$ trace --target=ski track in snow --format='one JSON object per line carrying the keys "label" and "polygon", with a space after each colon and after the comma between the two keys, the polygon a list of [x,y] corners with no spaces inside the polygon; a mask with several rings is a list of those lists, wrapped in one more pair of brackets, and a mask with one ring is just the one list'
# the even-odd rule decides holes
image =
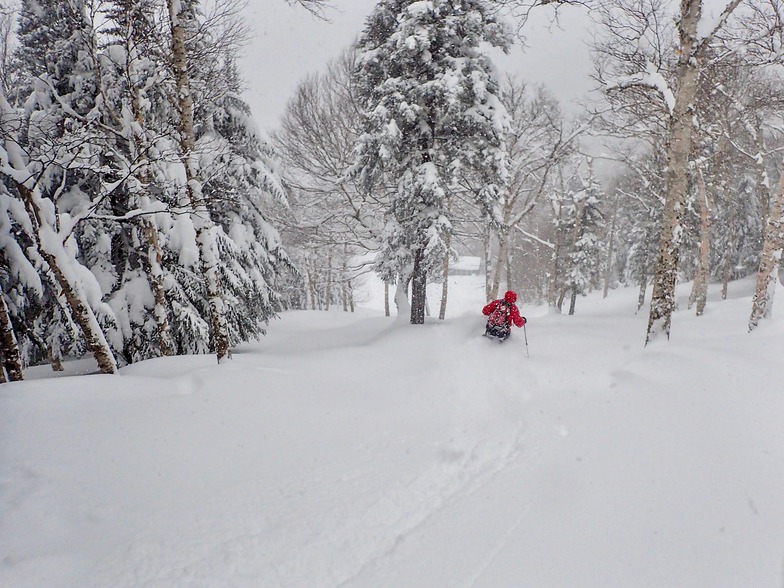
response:
{"label": "ski track in snow", "polygon": [[518,530],[524,522],[530,510],[532,505],[529,503],[519,510],[521,511],[513,518],[513,522],[509,525],[506,531],[500,536],[494,549],[490,550],[480,563],[475,572],[468,577],[463,585],[467,588],[473,588],[477,582],[481,579],[484,574],[494,563],[503,550],[505,549],[510,539]]}
{"label": "ski track in snow", "polygon": [[[270,507],[262,502],[263,483],[250,483],[244,488],[235,488],[231,502],[240,504],[235,516],[225,512],[220,528],[209,528],[210,512],[205,513],[204,522],[196,521],[168,540],[136,541],[121,557],[134,572],[133,578],[111,577],[113,587],[186,585],[191,586],[300,586],[320,577],[319,586],[344,586],[360,579],[365,571],[393,555],[397,549],[436,515],[479,490],[531,449],[524,414],[530,394],[520,389],[519,372],[504,370],[491,374],[482,390],[474,387],[476,366],[470,361],[462,366],[431,366],[422,390],[437,387],[446,391],[451,400],[442,432],[437,430],[430,463],[382,488],[365,482],[366,477],[372,478],[372,462],[335,480],[322,479],[318,471],[308,471],[290,488],[279,489],[286,495],[307,487],[308,501],[320,506],[311,518],[283,518],[278,523],[286,534],[271,534],[267,524],[253,524],[251,512],[261,517]],[[197,377],[181,376],[175,379],[176,394],[194,394],[201,386]],[[335,487],[349,488],[356,498],[349,504],[334,504]],[[483,357],[496,358],[486,353],[487,341],[469,340],[465,353],[485,352]],[[495,556],[491,553],[480,562],[477,578]],[[491,353],[520,351],[507,342],[506,348],[490,349]],[[278,369],[249,364],[246,369],[269,371]],[[448,340],[454,333],[442,332],[438,338]],[[520,524],[521,517],[517,518],[507,534]],[[313,343],[303,354],[317,352]],[[110,568],[121,569],[120,561],[112,562]],[[407,471],[401,462],[391,468]]]}

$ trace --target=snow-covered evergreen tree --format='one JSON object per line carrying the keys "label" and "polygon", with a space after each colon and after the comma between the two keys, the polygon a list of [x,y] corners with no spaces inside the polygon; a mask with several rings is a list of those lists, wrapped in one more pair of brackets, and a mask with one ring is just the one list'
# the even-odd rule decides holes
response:
{"label": "snow-covered evergreen tree", "polygon": [[0,115],[3,119],[1,164],[7,187],[25,206],[16,211],[16,221],[24,230],[32,245],[27,251],[43,276],[53,300],[65,299],[67,306],[41,305],[44,316],[36,317],[32,322],[47,326],[50,342],[61,339],[54,331],[65,332],[63,321],[72,321],[79,325],[84,345],[94,353],[102,370],[109,373],[115,370],[116,362],[104,332],[114,332],[115,321],[111,309],[103,303],[98,281],[85,267],[81,236],[84,226],[81,221],[90,214],[103,195],[97,169],[101,168],[101,148],[92,141],[91,126],[99,101],[94,50],[94,35],[83,1],[62,2],[23,2],[19,17],[19,41],[14,64],[19,82],[14,96],[15,108],[0,95]]}
{"label": "snow-covered evergreen tree", "polygon": [[490,60],[481,47],[485,43],[504,48],[510,43],[507,31],[483,0],[381,0],[373,11],[358,42],[359,62],[356,77],[361,103],[366,117],[353,172],[369,182],[383,176],[395,187],[390,199],[385,242],[376,266],[385,280],[400,278],[399,289],[411,279],[412,288],[411,323],[424,323],[426,273],[439,269],[448,250],[447,242],[451,227],[446,197],[462,174],[477,174],[485,180],[474,198],[489,220],[498,221],[500,188],[506,180],[506,157],[502,138],[507,129],[506,113],[498,98],[498,86]]}
{"label": "snow-covered evergreen tree", "polygon": [[117,183],[111,198],[111,214],[124,220],[112,223],[112,260],[117,278],[107,295],[117,317],[123,336],[123,355],[128,362],[176,352],[171,333],[171,310],[164,284],[174,281],[163,262],[165,239],[160,229],[172,223],[167,211],[176,207],[176,199],[169,186],[164,169],[169,165],[167,155],[174,152],[172,120],[174,109],[167,97],[167,89],[172,87],[163,52],[165,38],[159,24],[162,13],[160,3],[153,0],[112,0],[105,9],[104,40],[100,57],[104,128],[108,129],[106,140],[112,147],[110,180]]}
{"label": "snow-covered evergreen tree", "polygon": [[605,243],[601,237],[604,227],[604,217],[600,209],[601,188],[594,177],[592,163],[588,161],[588,176],[581,181],[581,188],[571,193],[571,205],[567,207],[565,215],[560,221],[562,229],[566,229],[570,235],[568,242],[567,269],[564,284],[565,291],[570,294],[569,314],[574,315],[577,295],[584,295],[597,286],[601,276],[604,247]]}
{"label": "snow-covered evergreen tree", "polygon": [[[0,332],[7,359],[10,327],[23,364],[49,360],[57,370],[63,357],[93,351],[103,372],[113,372],[116,365],[169,353],[207,352],[217,305],[224,307],[226,345],[255,338],[280,305],[275,283],[288,262],[265,212],[269,198],[283,199],[271,151],[255,130],[248,106],[239,97],[240,80],[230,52],[235,38],[214,28],[222,20],[201,18],[196,1],[166,5],[156,0],[113,0],[102,3],[100,16],[80,0],[31,2],[21,4],[19,46],[13,59],[15,87],[11,102],[0,93],[0,203],[8,221],[0,224],[0,274],[6,313],[0,312]],[[170,6],[181,10],[175,19],[181,68],[170,68],[173,36],[166,14]],[[229,303],[216,305],[210,283]],[[192,115],[189,133],[183,134],[182,116]],[[94,29],[92,18],[101,19],[101,34]]]}
{"label": "snow-covered evergreen tree", "polygon": [[273,201],[286,203],[286,195],[275,170],[275,156],[270,147],[260,135],[252,119],[250,108],[240,97],[240,78],[231,58],[224,60],[219,77],[208,80],[209,84],[223,89],[210,100],[204,100],[196,111],[197,135],[196,149],[200,158],[199,167],[203,178],[202,191],[212,219],[221,230],[216,233],[218,251],[222,262],[219,270],[227,310],[228,334],[232,345],[257,337],[263,330],[264,325],[281,308],[277,281],[280,274],[294,269],[283,249],[279,233],[272,225],[266,210]]}

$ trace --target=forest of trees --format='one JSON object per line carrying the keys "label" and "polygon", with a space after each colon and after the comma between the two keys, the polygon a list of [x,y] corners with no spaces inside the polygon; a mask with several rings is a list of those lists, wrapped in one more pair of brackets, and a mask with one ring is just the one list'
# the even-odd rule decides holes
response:
{"label": "forest of trees", "polygon": [[[249,33],[242,23],[242,1],[201,3],[197,0],[20,0],[16,6],[0,4],[0,319],[3,379],[22,379],[25,366],[48,363],[57,371],[65,358],[92,354],[105,374],[132,362],[165,355],[214,352],[220,362],[236,344],[261,336],[269,320],[286,308],[354,309],[354,286],[360,273],[375,270],[386,283],[400,315],[419,325],[429,311],[425,284],[442,283],[439,318],[447,313],[449,264],[459,254],[482,255],[488,299],[505,287],[517,290],[528,304],[541,301],[573,315],[581,295],[622,285],[640,287],[639,308],[653,284],[647,340],[670,334],[676,282],[694,281],[689,304],[704,313],[708,283],[721,283],[724,297],[731,279],[758,276],[748,329],[769,315],[784,241],[784,174],[780,174],[784,139],[784,7],[776,0],[727,0],[717,15],[702,15],[702,0],[585,0],[563,3],[539,0],[379,0],[357,41],[322,72],[302,80],[270,140],[263,139],[242,96],[243,79],[236,58]],[[499,78],[487,52],[490,45],[505,50],[523,34],[530,10],[564,11],[589,9],[594,23],[592,51],[597,92],[579,116],[567,116],[555,95],[518,77]],[[319,0],[291,1],[318,15],[328,6]]]}

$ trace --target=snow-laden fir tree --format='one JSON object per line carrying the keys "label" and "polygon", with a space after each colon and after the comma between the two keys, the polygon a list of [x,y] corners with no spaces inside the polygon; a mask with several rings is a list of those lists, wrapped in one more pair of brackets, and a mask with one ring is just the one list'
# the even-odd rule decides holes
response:
{"label": "snow-laden fir tree", "polygon": [[559,224],[569,235],[568,239],[567,270],[564,283],[564,291],[570,295],[569,315],[574,315],[577,295],[585,295],[598,284],[601,275],[604,247],[605,243],[601,236],[604,229],[604,217],[600,209],[601,188],[594,177],[592,163],[588,161],[588,176],[581,180],[582,187],[571,194],[571,202]]}
{"label": "snow-laden fir tree", "polygon": [[[23,365],[49,360],[56,370],[63,357],[93,351],[103,372],[114,371],[117,358],[122,364],[168,353],[207,352],[213,314],[209,285],[217,280],[224,300],[226,341],[232,345],[260,335],[267,320],[281,307],[275,289],[280,270],[288,264],[277,234],[264,213],[269,198],[283,198],[270,149],[259,137],[246,104],[238,97],[240,83],[231,52],[235,37],[214,28],[226,19],[201,17],[196,2],[164,4],[155,0],[112,0],[101,5],[101,34],[92,27],[96,13],[86,11],[82,0],[53,3],[45,1],[23,3],[19,21],[24,24],[14,62],[13,105],[0,92],[0,206],[5,215],[0,227],[0,280],[4,295],[0,316],[4,361],[13,355],[14,337]],[[172,32],[167,16],[169,6],[185,10],[176,35],[187,72],[171,68]],[[182,113],[193,115],[191,134],[182,134]],[[211,254],[210,274],[205,276],[204,250]],[[197,201],[185,197],[186,187],[199,196]],[[8,363],[4,371],[10,376],[17,371]],[[46,38],[45,51],[37,43]],[[191,139],[184,150],[183,136]]]}
{"label": "snow-laden fir tree", "polygon": [[195,151],[196,141],[194,92],[191,83],[195,69],[194,59],[197,39],[199,6],[198,0],[167,0],[167,5],[171,36],[171,64],[175,87],[173,100],[178,117],[177,131],[184,179],[182,205],[190,207],[193,241],[197,245],[199,270],[206,290],[207,312],[209,319],[210,346],[215,352],[219,362],[230,354],[229,337],[226,316],[227,309],[224,298],[220,274],[220,257],[217,244],[217,228],[210,218],[209,209],[202,190],[202,175],[199,166],[200,157]]}
{"label": "snow-laden fir tree", "polygon": [[48,331],[32,340],[47,340],[52,356],[57,354],[57,346],[66,331],[76,334],[76,329],[66,328],[76,323],[81,334],[70,338],[76,350],[81,346],[92,351],[102,371],[113,372],[117,365],[105,333],[116,335],[114,317],[110,307],[103,302],[100,285],[93,274],[85,269],[80,239],[84,221],[104,194],[96,169],[101,167],[101,149],[92,140],[91,123],[97,117],[98,85],[93,47],[94,34],[83,1],[63,2],[22,2],[19,19],[19,42],[14,61],[16,88],[12,105],[0,94],[1,139],[0,168],[9,196],[23,203],[23,207],[8,207],[13,213],[13,222],[18,223],[30,245],[24,250],[43,278],[44,296],[56,304],[40,305],[41,315],[31,319]]}
{"label": "snow-laden fir tree", "polygon": [[624,174],[618,183],[619,205],[618,221],[616,228],[619,245],[616,257],[618,268],[626,285],[638,285],[638,298],[637,311],[641,309],[645,302],[646,291],[652,274],[656,251],[656,238],[660,229],[661,205],[663,201],[664,179],[661,173],[661,162],[664,156],[663,148],[654,146],[653,153],[644,154],[633,161],[633,167]]}
{"label": "snow-laden fir tree", "polygon": [[281,308],[278,290],[278,274],[295,271],[283,248],[279,233],[273,226],[266,211],[273,201],[286,204],[286,196],[277,173],[273,150],[260,135],[252,119],[250,108],[240,97],[241,81],[232,59],[224,56],[219,69],[203,82],[221,89],[202,99],[196,111],[196,151],[199,155],[199,168],[203,177],[202,192],[213,221],[220,230],[216,230],[216,245],[221,261],[219,272],[225,302],[229,341],[232,346],[259,336],[268,320]]}
{"label": "snow-laden fir tree", "polygon": [[162,227],[170,224],[169,209],[176,208],[176,198],[165,172],[169,159],[176,151],[173,131],[174,109],[167,96],[167,91],[172,85],[166,66],[165,37],[159,24],[162,14],[160,3],[153,0],[113,0],[104,7],[101,51],[99,57],[103,103],[102,118],[108,148],[105,156],[110,160],[108,178],[115,186],[110,196],[111,218],[121,218],[103,229],[112,235],[110,260],[105,260],[103,266],[114,265],[114,279],[105,295],[115,312],[123,338],[122,356],[128,362],[176,353],[172,338],[172,319],[165,284],[173,282],[172,275],[163,264]]}
{"label": "snow-laden fir tree", "polygon": [[369,17],[358,43],[359,61],[356,77],[360,101],[366,117],[353,172],[369,183],[382,176],[392,185],[385,240],[376,266],[385,280],[398,278],[398,307],[406,308],[402,294],[410,278],[412,287],[410,321],[416,325],[424,322],[427,273],[440,268],[448,249],[448,237],[452,227],[446,205],[448,192],[454,189],[461,174],[475,174],[482,178],[481,188],[472,196],[490,222],[498,222],[499,195],[507,174],[503,137],[508,125],[506,113],[498,98],[499,89],[489,57],[482,50],[483,43],[506,48],[510,41],[509,33],[483,0],[381,0]]}
{"label": "snow-laden fir tree", "polygon": [[[116,53],[123,57],[117,64],[124,64],[124,107],[133,122],[123,134],[132,134],[131,150],[136,153],[134,174],[129,180],[140,213],[134,242],[141,244],[140,268],[147,274],[149,290],[138,279],[136,286],[145,289],[148,302],[154,300],[154,313],[131,313],[146,321],[145,327],[132,329],[138,339],[157,330],[160,348],[164,353],[165,333],[175,353],[202,353],[214,348],[220,357],[221,341],[230,347],[260,335],[266,323],[280,307],[276,287],[277,275],[290,265],[280,246],[280,237],[265,215],[270,199],[284,200],[283,190],[273,169],[276,165],[269,147],[260,137],[247,104],[240,97],[241,81],[233,59],[238,47],[237,26],[228,2],[222,5],[225,12],[203,16],[198,2],[166,3],[164,15],[154,11],[160,5],[149,0],[118,0],[113,15]],[[169,30],[161,30],[152,15],[171,25]],[[177,59],[164,57],[169,50]]]}

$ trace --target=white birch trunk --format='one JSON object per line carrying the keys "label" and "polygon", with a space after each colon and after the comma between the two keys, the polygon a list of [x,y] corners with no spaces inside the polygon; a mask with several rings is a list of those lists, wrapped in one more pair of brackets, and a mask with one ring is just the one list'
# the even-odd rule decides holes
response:
{"label": "white birch trunk", "polygon": [[61,266],[61,261],[65,262],[65,255],[60,238],[52,228],[46,229],[42,226],[40,198],[36,190],[31,189],[21,183],[16,183],[17,189],[22,196],[30,219],[33,224],[32,236],[39,254],[49,267],[50,272],[65,298],[71,316],[82,332],[88,349],[92,352],[102,373],[112,374],[117,372],[117,363],[100,325],[79,284],[71,281],[68,274]]}
{"label": "white birch trunk", "polygon": [[[582,227],[585,213],[585,200],[581,200],[576,204],[575,219],[575,224],[572,236],[572,250],[574,251],[578,241],[582,235],[583,229]],[[570,297],[569,315],[574,315],[575,311],[577,294],[576,286],[572,285]],[[574,262],[572,262],[570,267],[574,268]],[[562,301],[559,306],[562,304]]]}
{"label": "white birch trunk", "polygon": [[508,238],[506,229],[502,229],[498,235],[498,247],[496,256],[493,262],[492,280],[489,292],[489,299],[493,300],[498,299],[501,280],[501,274],[505,266],[505,262],[507,254],[507,244]]}
{"label": "white birch trunk", "polygon": [[409,269],[408,271],[398,276],[394,297],[395,304],[397,308],[397,317],[400,321],[406,318],[410,319],[411,313],[411,306],[408,297],[408,286],[411,279],[411,272]]}
{"label": "white birch trunk", "polygon": [[447,253],[444,259],[442,279],[443,279],[439,313],[439,319],[444,321],[447,306],[448,296],[448,289],[449,275],[450,261],[449,250],[451,243],[451,233],[447,235],[446,245]]}
{"label": "white birch trunk", "polygon": [[[735,234],[733,230],[730,235],[727,245],[724,262],[722,270],[722,278],[721,299],[726,301],[728,290],[728,284],[732,274],[732,270],[735,251]],[[735,207],[731,207],[728,225],[730,227],[734,227],[736,219]]]}
{"label": "white birch trunk", "polygon": [[752,303],[752,310],[749,322],[749,333],[756,328],[761,320],[772,316],[773,299],[784,245],[784,173],[782,173],[779,180],[770,208],[766,226],[763,247],[756,283],[756,288]]}
{"label": "white birch trunk", "polygon": [[186,41],[186,30],[181,19],[182,5],[175,0],[167,0],[167,5],[171,27],[172,53],[172,62],[177,90],[177,108],[179,116],[180,143],[186,176],[186,188],[200,256],[201,271],[206,283],[212,344],[219,363],[226,357],[230,357],[228,334],[219,270],[220,261],[217,254],[213,232],[214,227],[209,218],[209,212],[202,196],[193,149],[195,145],[194,120],[194,110],[187,64]]}
{"label": "white birch trunk", "polygon": [[484,261],[485,291],[487,300],[491,300],[490,296],[491,290],[491,275],[492,271],[491,250],[491,237],[489,229],[485,232],[484,247],[483,251],[484,255]]}
{"label": "white birch trunk", "polygon": [[654,272],[653,291],[646,337],[646,345],[661,334],[669,340],[672,314],[675,309],[675,289],[680,249],[683,210],[688,187],[688,164],[692,145],[694,104],[697,96],[699,74],[703,55],[709,42],[739,4],[741,0],[733,0],[726,6],[716,24],[716,28],[699,38],[698,29],[702,11],[702,0],[681,0],[678,24],[679,38],[675,101],[669,124],[667,183],[659,249]]}
{"label": "white birch trunk", "polygon": [[702,316],[706,305],[709,276],[711,251],[710,242],[710,205],[709,198],[702,173],[698,170],[696,181],[697,185],[700,217],[700,238],[698,266],[693,285],[692,293],[690,297],[690,304],[696,304],[696,316]]}
{"label": "white birch trunk", "polygon": [[159,243],[157,229],[151,221],[143,220],[141,224],[142,232],[148,245],[147,257],[150,268],[149,280],[155,301],[154,316],[157,327],[160,351],[163,356],[170,356],[174,354],[175,350],[171,334],[170,323],[168,317],[168,306],[164,286],[164,273],[162,265],[162,253]]}
{"label": "white birch trunk", "polygon": [[325,301],[325,311],[329,311],[331,303],[332,293],[332,252],[328,256],[328,265],[327,269]]}
{"label": "white birch trunk", "polygon": [[667,182],[658,256],[654,272],[653,290],[646,339],[646,344],[661,334],[669,339],[671,319],[675,306],[675,290],[682,226],[681,222],[688,186],[688,164],[692,146],[693,110],[698,88],[699,62],[695,53],[697,46],[697,26],[700,20],[702,5],[701,0],[682,0],[680,20],[678,24],[680,39],[679,57],[676,72],[676,86],[675,103],[669,126]]}
{"label": "white birch trunk", "polygon": [[[147,242],[147,260],[150,268],[148,278],[155,302],[153,315],[157,326],[160,352],[164,356],[172,356],[175,352],[175,348],[172,338],[168,311],[169,306],[164,286],[164,280],[165,276],[162,264],[163,257],[158,238],[158,229],[152,220],[144,218],[140,221],[142,237]],[[130,138],[129,147],[132,151],[134,159],[140,161],[140,175],[143,185],[148,185],[150,181],[149,169],[147,165],[147,150],[146,139],[142,133],[141,138]],[[131,94],[131,102],[134,118],[139,127],[143,128],[145,123],[139,88],[133,84],[129,84],[129,90]],[[134,78],[128,70],[125,78],[130,81]],[[126,68],[131,67],[129,58]],[[141,147],[137,145],[137,141],[141,141]]]}
{"label": "white birch trunk", "polygon": [[[560,259],[562,244],[562,238],[561,231],[557,230],[555,234],[555,241],[553,249],[550,272],[551,274],[548,286],[548,304],[551,309],[557,309],[559,313],[561,310],[558,300],[559,290],[558,275],[560,267]],[[557,221],[559,227],[563,217],[563,206],[559,204],[558,207]]]}
{"label": "white birch trunk", "polygon": [[609,290],[612,273],[612,264],[614,255],[615,235],[614,236],[617,219],[617,214],[619,206],[619,200],[618,195],[616,192],[613,199],[612,208],[611,224],[609,231],[609,239],[607,256],[604,277],[603,298],[607,298]]}

